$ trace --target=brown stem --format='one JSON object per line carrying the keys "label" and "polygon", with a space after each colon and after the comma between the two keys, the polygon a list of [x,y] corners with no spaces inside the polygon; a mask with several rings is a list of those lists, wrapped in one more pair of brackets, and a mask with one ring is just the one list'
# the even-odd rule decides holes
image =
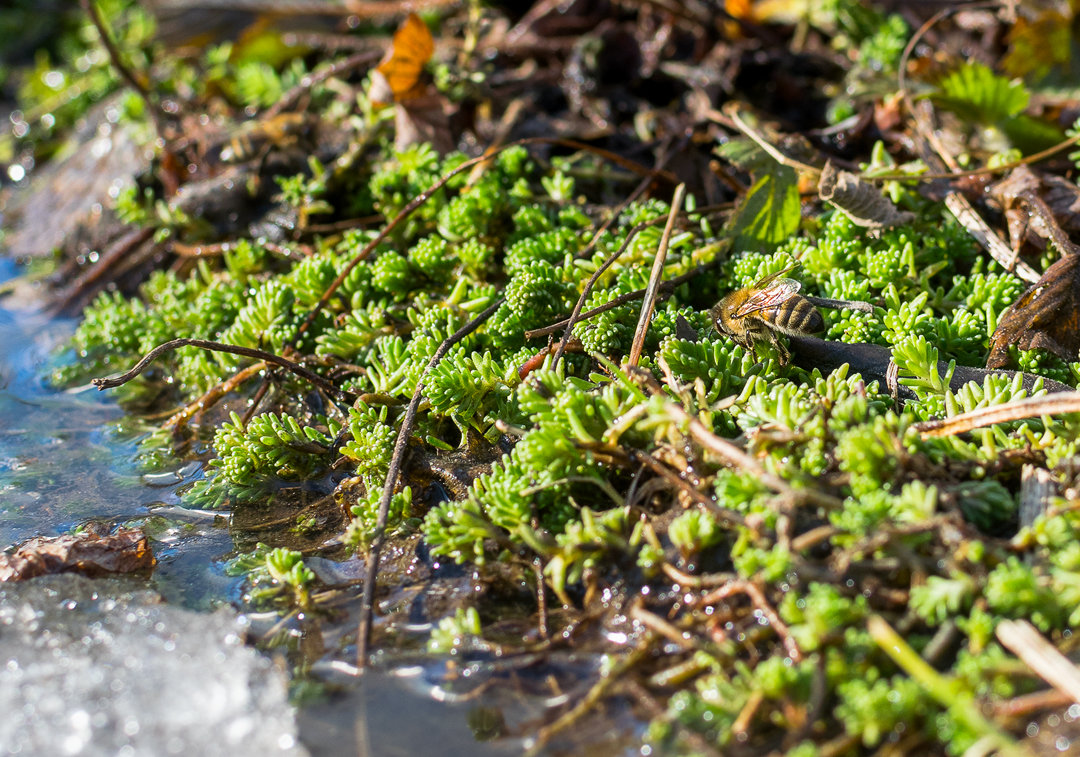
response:
{"label": "brown stem", "polygon": [[[642,298],[645,294],[645,288],[619,296],[604,304],[583,313],[574,322],[584,321],[594,316],[613,309],[625,304]],[[669,293],[679,286],[706,271],[716,267],[723,261],[715,259],[668,281],[660,283],[659,292]],[[549,335],[565,327],[571,322],[571,317],[541,328],[526,331],[524,335],[527,340]],[[652,225],[663,219],[655,219],[644,223],[644,225]]]}
{"label": "brown stem", "polygon": [[132,230],[114,242],[110,246],[90,268],[57,296],[56,303],[51,309],[57,313],[67,312],[82,304],[94,290],[95,285],[107,274],[115,275],[124,258],[149,240],[153,234],[153,228],[146,227]]}
{"label": "brown stem", "polygon": [[914,424],[913,428],[920,432],[922,439],[955,435],[979,428],[1000,423],[1046,415],[1080,412],[1080,391],[1070,391],[1047,396],[1031,397],[1013,401],[1000,405],[982,408],[944,419],[935,419]]}
{"label": "brown stem", "polygon": [[735,594],[745,594],[766,619],[782,641],[788,656],[793,662],[798,663],[803,659],[802,653],[787,627],[767,600],[757,585],[742,579],[731,582],[709,593],[699,600],[698,605],[710,605],[715,604]]}
{"label": "brown stem", "polygon": [[154,360],[164,353],[186,346],[249,357],[279,366],[310,382],[335,397],[345,399],[350,396],[319,375],[294,362],[269,352],[262,350],[200,339],[180,338],[161,344],[149,352],[129,371],[114,377],[93,379],[91,383],[100,390],[121,386],[145,371]]}
{"label": "brown stem", "polygon": [[686,189],[685,184],[679,184],[675,191],[664,230],[654,258],[649,280],[643,299],[640,315],[630,353],[627,361],[629,366],[637,367],[644,345],[645,337],[651,322],[659,286],[663,275],[663,270],[676,218],[678,217]]}
{"label": "brown stem", "polygon": [[450,349],[474,331],[492,315],[503,302],[500,298],[445,340],[431,358],[420,377],[400,426],[377,513],[376,524],[366,570],[357,639],[357,667],[362,670],[366,665],[371,632],[376,578],[384,539],[390,503],[402,468],[407,445],[416,421],[418,408],[423,397],[424,381],[436,365],[440,362]]}
{"label": "brown stem", "polygon": [[798,502],[805,502],[832,509],[839,509],[844,503],[838,498],[813,489],[794,489],[782,478],[766,471],[759,462],[733,443],[716,435],[683,408],[674,402],[666,402],[663,409],[678,422],[686,424],[689,433],[707,450],[718,456],[730,465],[748,472],[769,488]]}
{"label": "brown stem", "polygon": [[999,641],[1028,665],[1031,670],[1073,702],[1080,702],[1080,669],[1052,645],[1028,620],[1006,620],[1000,621],[995,632]]}
{"label": "brown stem", "polygon": [[[447,185],[452,178],[476,165],[488,160],[494,155],[510,148],[538,144],[547,144],[589,151],[620,166],[641,174],[652,173],[649,169],[609,151],[570,139],[537,137],[518,140],[501,146],[462,163],[444,175],[432,185],[415,197],[359,252],[351,259],[328,287],[291,340],[290,346],[294,345],[307,330],[356,266],[370,255],[393,231],[399,225],[440,190]],[[674,177],[665,171],[658,176],[675,183]]]}
{"label": "brown stem", "polygon": [[171,416],[163,425],[167,428],[183,428],[195,414],[204,411],[218,402],[221,398],[229,393],[245,381],[266,369],[268,364],[264,361],[260,361],[251,365],[211,388],[199,398]]}
{"label": "brown stem", "polygon": [[[590,276],[578,298],[570,317],[566,322],[565,332],[557,347],[552,365],[556,365],[567,349],[571,339],[574,325],[580,316],[583,307],[599,278],[625,251],[636,234],[648,226],[658,223],[661,219],[657,218],[638,224],[628,232],[622,245]],[[610,216],[594,233],[588,245],[576,256],[583,257],[594,249],[602,235],[637,197],[641,195],[654,181],[655,175],[667,161],[666,154],[657,164],[653,174],[646,176],[638,185],[614,210]]]}
{"label": "brown stem", "polygon": [[667,481],[671,485],[685,492],[697,503],[729,524],[746,527],[746,522],[742,515],[721,505],[695,488],[687,481],[651,455],[640,450],[628,450],[630,457],[648,467]]}
{"label": "brown stem", "polygon": [[164,139],[165,135],[162,128],[161,117],[158,105],[152,97],[147,85],[139,79],[124,61],[119,50],[114,44],[93,0],[80,0],[81,5],[90,18],[97,31],[114,67],[122,78],[145,102],[148,114],[153,122],[157,133],[160,138]]}
{"label": "brown stem", "polygon": [[381,54],[377,51],[366,50],[354,54],[312,73],[305,76],[302,81],[287,92],[263,114],[263,118],[272,118],[293,106],[303,93],[312,89],[315,85],[334,77],[346,73],[367,63],[373,63],[379,59]]}

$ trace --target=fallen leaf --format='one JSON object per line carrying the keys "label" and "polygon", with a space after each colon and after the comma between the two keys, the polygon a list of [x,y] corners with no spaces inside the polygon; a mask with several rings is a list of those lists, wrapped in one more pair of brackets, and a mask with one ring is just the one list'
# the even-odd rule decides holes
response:
{"label": "fallen leaf", "polygon": [[990,353],[986,364],[988,369],[1004,368],[1009,362],[1008,348],[1014,344],[1021,350],[1041,349],[1052,353],[1067,361],[1076,361],[1080,350],[1080,255],[1072,254],[1062,258],[1050,266],[1039,280],[1027,290],[1000,318],[996,329],[990,340]]}
{"label": "fallen leaf", "polygon": [[912,213],[901,211],[875,186],[846,171],[838,170],[831,162],[827,162],[821,173],[818,186],[819,197],[836,206],[858,226],[873,229],[887,228],[909,222],[915,217]]}
{"label": "fallen leaf", "polygon": [[38,537],[25,542],[14,554],[0,554],[0,581],[17,581],[48,574],[75,572],[90,576],[141,571],[151,569],[156,562],[149,548],[148,541],[141,529],[120,528],[110,533],[106,526],[90,524],[81,532],[52,537]]}

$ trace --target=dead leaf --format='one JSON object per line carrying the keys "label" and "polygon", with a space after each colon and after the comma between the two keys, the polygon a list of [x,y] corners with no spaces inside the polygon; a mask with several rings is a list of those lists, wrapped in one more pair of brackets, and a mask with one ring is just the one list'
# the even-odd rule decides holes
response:
{"label": "dead leaf", "polygon": [[866,182],[850,172],[838,170],[831,162],[827,162],[822,170],[818,185],[818,190],[820,197],[836,206],[858,226],[873,229],[887,228],[909,222],[914,217],[912,213],[901,211],[873,185]]}
{"label": "dead leaf", "polygon": [[90,523],[84,531],[53,537],[37,537],[26,542],[13,554],[0,554],[0,581],[18,581],[41,575],[74,572],[89,576],[96,576],[105,574],[134,572],[151,569],[156,563],[145,535],[141,529],[120,528],[110,533],[107,526]]}
{"label": "dead leaf", "polygon": [[1050,266],[1039,280],[1025,292],[1000,318],[996,329],[990,340],[990,353],[986,364],[988,369],[1004,368],[1009,362],[1008,348],[1014,344],[1021,350],[1041,349],[1052,353],[1067,361],[1076,361],[1080,350],[1080,255],[1066,255]]}
{"label": "dead leaf", "polygon": [[1017,166],[1007,177],[988,188],[989,202],[1003,212],[1006,218],[1012,248],[1018,255],[1023,243],[1028,242],[1041,249],[1046,245],[1044,240],[1054,238],[1046,220],[1030,207],[1031,197],[1038,198],[1045,204],[1053,223],[1057,225],[1066,233],[1080,230],[1080,188],[1065,178],[1051,175],[1038,175],[1027,166]]}
{"label": "dead leaf", "polygon": [[437,152],[444,155],[455,148],[456,142],[452,120],[457,107],[439,92],[433,93],[395,104],[395,149],[400,152],[412,145],[425,142],[430,143]]}

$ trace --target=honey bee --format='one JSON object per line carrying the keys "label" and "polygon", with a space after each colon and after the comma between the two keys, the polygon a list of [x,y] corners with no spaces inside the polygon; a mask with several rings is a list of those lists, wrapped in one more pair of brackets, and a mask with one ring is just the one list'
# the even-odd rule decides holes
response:
{"label": "honey bee", "polygon": [[283,113],[264,120],[250,122],[240,127],[221,151],[220,156],[224,163],[242,163],[260,157],[275,146],[283,147],[297,143],[305,136],[312,125],[311,119],[305,113]]}
{"label": "honey bee", "polygon": [[795,267],[791,267],[764,277],[750,286],[735,291],[721,299],[711,310],[714,325],[719,332],[728,335],[738,344],[750,350],[760,341],[768,341],[777,351],[780,364],[785,366],[790,356],[788,351],[775,336],[777,332],[788,335],[808,335],[824,330],[824,321],[820,313],[808,298],[798,294],[802,284],[782,276]]}

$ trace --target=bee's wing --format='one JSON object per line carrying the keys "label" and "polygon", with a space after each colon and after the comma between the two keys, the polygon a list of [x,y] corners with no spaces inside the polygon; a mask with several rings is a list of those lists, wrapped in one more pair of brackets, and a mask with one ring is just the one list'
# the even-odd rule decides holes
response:
{"label": "bee's wing", "polygon": [[750,286],[756,288],[767,289],[773,282],[798,267],[799,263],[795,262],[782,270],[766,275]]}
{"label": "bee's wing", "polygon": [[780,305],[798,293],[802,285],[797,281],[785,278],[780,278],[771,281],[768,285],[754,292],[739,308],[735,313],[735,317],[744,317]]}

